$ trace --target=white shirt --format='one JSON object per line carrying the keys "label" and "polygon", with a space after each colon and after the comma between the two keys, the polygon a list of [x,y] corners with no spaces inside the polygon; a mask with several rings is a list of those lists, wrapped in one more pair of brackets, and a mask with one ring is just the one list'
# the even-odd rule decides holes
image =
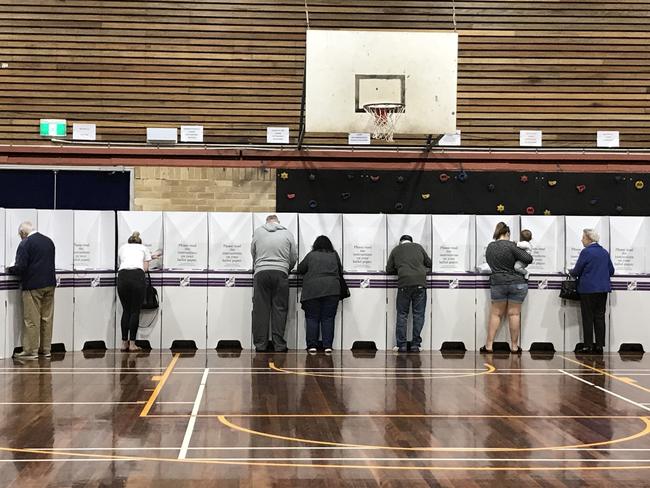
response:
{"label": "white shirt", "polygon": [[530,254],[533,247],[531,242],[527,241],[520,241],[516,243],[517,247],[524,250]]}
{"label": "white shirt", "polygon": [[121,246],[118,251],[118,258],[119,266],[118,270],[140,269],[144,270],[144,262],[151,261],[152,258],[150,253],[146,247],[142,244],[128,243]]}

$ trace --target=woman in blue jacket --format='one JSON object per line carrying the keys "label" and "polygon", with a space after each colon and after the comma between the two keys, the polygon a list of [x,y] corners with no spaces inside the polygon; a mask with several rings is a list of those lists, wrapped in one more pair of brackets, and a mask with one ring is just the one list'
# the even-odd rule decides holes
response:
{"label": "woman in blue jacket", "polygon": [[[608,251],[598,244],[599,236],[594,229],[584,229],[582,239],[584,248],[581,252],[574,268],[569,271],[570,275],[578,279],[577,287],[580,297],[583,333],[583,347],[576,352],[587,354],[602,354],[605,343],[605,315],[607,299],[607,295],[611,290],[610,278],[615,271]],[[595,345],[594,342],[594,330],[595,332]]]}

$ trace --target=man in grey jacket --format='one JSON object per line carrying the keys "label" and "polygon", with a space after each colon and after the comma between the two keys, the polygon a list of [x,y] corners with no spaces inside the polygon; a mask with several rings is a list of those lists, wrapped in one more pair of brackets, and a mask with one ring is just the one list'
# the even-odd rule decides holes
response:
{"label": "man in grey jacket", "polygon": [[276,352],[287,352],[287,345],[284,337],[288,309],[289,293],[288,273],[294,268],[298,258],[297,248],[294,237],[285,227],[281,225],[276,215],[269,215],[266,219],[266,224],[255,229],[251,247],[251,252],[254,264],[252,328],[254,345],[257,352],[267,351],[269,323],[270,318],[273,347]]}
{"label": "man in grey jacket", "polygon": [[399,352],[407,352],[407,321],[410,307],[413,311],[413,338],[411,344],[411,352],[419,352],[421,344],[421,332],[424,326],[426,305],[426,274],[432,267],[432,261],[424,249],[420,244],[414,243],[411,235],[403,235],[398,246],[393,249],[389,257],[386,269],[387,274],[398,274],[398,292],[396,300],[396,341]]}

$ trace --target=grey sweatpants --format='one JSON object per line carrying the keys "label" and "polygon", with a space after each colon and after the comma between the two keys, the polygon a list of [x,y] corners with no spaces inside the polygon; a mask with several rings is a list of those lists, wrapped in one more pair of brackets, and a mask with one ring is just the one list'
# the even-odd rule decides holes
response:
{"label": "grey sweatpants", "polygon": [[278,270],[265,270],[254,274],[253,286],[254,290],[253,301],[252,324],[253,342],[257,351],[265,351],[268,343],[269,319],[270,320],[272,339],[274,350],[279,351],[286,349],[287,345],[284,337],[288,310],[289,292],[288,274]]}

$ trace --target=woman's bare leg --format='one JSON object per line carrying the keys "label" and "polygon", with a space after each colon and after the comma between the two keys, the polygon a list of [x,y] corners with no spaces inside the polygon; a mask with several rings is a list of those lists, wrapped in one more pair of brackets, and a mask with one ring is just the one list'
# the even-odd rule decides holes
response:
{"label": "woman's bare leg", "polygon": [[492,302],[491,304],[487,338],[485,346],[488,350],[493,350],[493,345],[494,339],[497,333],[502,319],[505,314],[507,306],[507,302]]}
{"label": "woman's bare leg", "polygon": [[518,350],[520,342],[521,324],[521,303],[516,303],[508,302],[507,310],[510,334],[511,344],[511,350],[515,351]]}

